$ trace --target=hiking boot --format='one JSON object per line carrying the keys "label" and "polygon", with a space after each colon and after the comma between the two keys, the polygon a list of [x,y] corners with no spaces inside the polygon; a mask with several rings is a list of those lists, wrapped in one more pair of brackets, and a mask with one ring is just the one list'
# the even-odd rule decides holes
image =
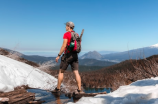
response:
{"label": "hiking boot", "polygon": [[77,90],[74,91],[75,96],[77,94],[82,94],[86,93],[82,91],[77,89]]}
{"label": "hiking boot", "polygon": [[55,93],[59,93],[60,91],[60,89],[57,89],[57,87],[52,91],[50,92]]}

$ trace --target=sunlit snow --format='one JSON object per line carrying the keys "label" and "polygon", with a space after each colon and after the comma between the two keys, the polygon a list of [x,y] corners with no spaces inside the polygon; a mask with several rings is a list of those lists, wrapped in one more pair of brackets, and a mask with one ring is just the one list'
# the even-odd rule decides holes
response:
{"label": "sunlit snow", "polygon": [[[108,94],[98,95],[94,97],[83,97],[76,103],[74,104],[158,104],[158,77],[155,77],[155,78],[140,80],[125,86],[120,86],[117,90],[113,92]],[[67,104],[73,104],[75,103],[71,102]]]}
{"label": "sunlit snow", "polygon": [[151,47],[157,47],[158,49],[158,44],[155,44],[149,47],[153,48]]}
{"label": "sunlit snow", "polygon": [[6,92],[13,91],[15,87],[23,85],[27,85],[32,88],[37,88],[47,90],[53,90],[57,84],[57,79],[54,77],[34,67],[29,65],[12,59],[2,55],[0,55],[0,92]]}

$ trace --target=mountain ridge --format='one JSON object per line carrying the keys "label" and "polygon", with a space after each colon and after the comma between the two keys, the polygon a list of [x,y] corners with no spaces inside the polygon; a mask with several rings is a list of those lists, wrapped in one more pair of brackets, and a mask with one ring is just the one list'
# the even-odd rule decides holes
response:
{"label": "mountain ridge", "polygon": [[[58,63],[55,62],[56,57],[48,57],[36,55],[25,55],[19,52],[10,50],[11,49],[1,48],[3,49],[13,53],[19,53],[17,54],[21,56],[19,57],[21,57],[28,60],[39,64],[40,63],[44,63],[50,61],[52,61],[52,63],[58,66],[59,65],[60,65],[61,60],[60,58]],[[79,65],[90,66],[106,66],[104,67],[116,64],[115,62],[106,61],[93,59],[79,59]]]}
{"label": "mountain ridge", "polygon": [[[95,56],[96,53],[99,53],[95,51],[95,53],[93,52],[89,52],[84,54],[84,55],[79,58],[84,59],[88,58],[86,59],[91,59],[104,60],[114,62],[119,62],[131,59],[140,59],[154,55],[158,54],[158,44],[155,44],[147,47],[134,49],[132,50],[120,52],[107,54],[98,56],[98,55]],[[90,56],[89,54],[90,53]]]}

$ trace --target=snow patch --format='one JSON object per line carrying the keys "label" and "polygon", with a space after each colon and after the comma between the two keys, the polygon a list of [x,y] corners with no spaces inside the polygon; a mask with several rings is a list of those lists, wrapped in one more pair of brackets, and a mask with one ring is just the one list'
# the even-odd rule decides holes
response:
{"label": "snow patch", "polygon": [[57,83],[57,79],[54,77],[40,70],[29,65],[12,59],[2,55],[0,55],[0,92],[6,92],[13,91],[15,87],[17,87],[23,85],[28,85],[29,87],[42,89],[47,90],[52,90],[56,87]]}
{"label": "snow patch", "polygon": [[156,45],[149,46],[152,48],[158,48],[158,44],[154,44]]}
{"label": "snow patch", "polygon": [[[158,77],[153,78],[147,79],[137,81],[132,83],[129,85],[124,86],[120,86],[117,90],[111,93],[105,94],[95,95],[97,96],[91,97],[83,97],[77,102],[74,104],[158,104]],[[67,104],[73,104],[75,103],[71,102]]]}

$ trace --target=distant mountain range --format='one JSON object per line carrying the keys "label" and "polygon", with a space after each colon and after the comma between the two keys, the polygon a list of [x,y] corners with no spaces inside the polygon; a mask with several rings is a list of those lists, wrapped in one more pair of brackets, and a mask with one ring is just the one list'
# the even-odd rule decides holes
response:
{"label": "distant mountain range", "polygon": [[108,61],[115,62],[119,62],[131,59],[137,59],[142,58],[140,59],[154,55],[157,55],[158,53],[158,44],[156,44],[148,47],[140,48],[136,49],[123,52],[112,53],[110,54],[101,55],[99,52],[95,51],[86,53],[79,58],[81,59],[94,59]]}
{"label": "distant mountain range", "polygon": [[[132,50],[121,52],[113,52],[109,54],[100,54],[100,50],[99,52],[95,51],[91,51],[79,57],[79,65],[90,66],[108,66],[113,65],[122,61],[123,61],[131,59],[138,59],[148,57],[153,55],[157,55],[158,53],[158,44],[156,44],[148,47],[140,48]],[[55,58],[57,57],[49,57],[34,55],[25,55],[21,53],[17,52],[17,53],[21,55],[21,57],[22,57],[30,61],[36,62],[37,63],[41,63],[46,62],[51,60],[55,62]],[[59,62],[55,65],[59,65],[60,63],[60,59]],[[4,49],[10,51],[14,52],[12,50],[6,49]],[[103,51],[101,52],[105,52],[107,51]]]}
{"label": "distant mountain range", "polygon": [[[79,65],[90,66],[110,66],[118,63],[115,62],[112,62],[100,60],[92,59],[79,59]],[[55,64],[56,62],[55,61],[56,57],[47,57],[34,55],[30,56],[24,55],[22,55],[23,58],[28,60],[31,61],[38,63],[43,63],[44,62],[51,61],[52,60]],[[55,65],[60,65],[61,60],[59,59],[58,63]]]}
{"label": "distant mountain range", "polygon": [[[49,57],[34,55],[25,55],[19,52],[4,48],[2,48],[10,52],[15,53],[16,53],[21,56],[21,57],[30,61],[32,61],[36,63],[42,63],[50,61],[54,61],[52,62],[55,63],[58,67],[60,64],[61,60],[60,58],[57,64],[55,61],[56,57]],[[102,60],[92,59],[79,59],[79,65],[86,66],[106,66],[104,67],[109,66],[110,66],[118,63],[114,62],[111,62]]]}

